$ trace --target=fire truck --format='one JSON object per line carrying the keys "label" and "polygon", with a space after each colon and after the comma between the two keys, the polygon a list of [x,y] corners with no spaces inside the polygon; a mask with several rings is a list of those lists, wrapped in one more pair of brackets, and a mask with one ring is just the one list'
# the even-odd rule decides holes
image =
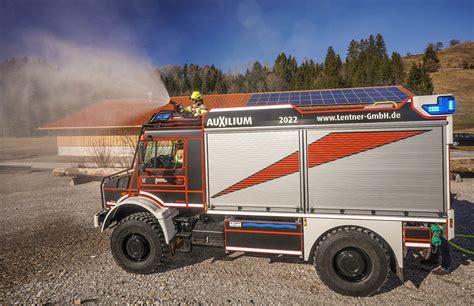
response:
{"label": "fire truck", "polygon": [[[265,253],[300,257],[304,261],[313,262],[319,278],[332,290],[345,295],[366,296],[378,291],[392,271],[403,281],[404,258],[411,247],[426,250],[441,243],[440,237],[454,239],[454,212],[451,206],[449,176],[449,146],[452,142],[452,115],[456,109],[453,95],[417,96],[401,86],[396,86],[403,94],[391,94],[382,88],[374,91],[387,94],[362,95],[368,88],[341,90],[346,100],[335,98],[339,92],[331,91],[331,96],[316,91],[292,100],[292,93],[276,93],[279,99],[271,100],[275,93],[260,94],[244,107],[214,108],[201,117],[187,117],[173,110],[164,110],[157,113],[142,128],[132,168],[104,178],[101,185],[102,210],[94,216],[94,224],[102,230],[113,229],[110,248],[116,263],[126,271],[143,274],[159,271],[160,266],[166,264],[165,258],[179,252],[192,253],[193,245],[221,247],[227,252]],[[320,107],[306,106],[307,101],[320,102]],[[350,105],[350,98],[361,102]],[[327,106],[325,101],[335,101]]]}

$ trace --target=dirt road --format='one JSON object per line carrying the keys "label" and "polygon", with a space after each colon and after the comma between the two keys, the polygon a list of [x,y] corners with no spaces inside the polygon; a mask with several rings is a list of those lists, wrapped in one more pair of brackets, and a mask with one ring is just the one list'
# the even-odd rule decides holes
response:
{"label": "dirt road", "polygon": [[[0,303],[22,302],[27,303],[89,302],[118,302],[253,303],[294,303],[309,304],[326,302],[333,303],[467,303],[472,303],[474,288],[471,282],[474,277],[473,258],[452,250],[455,270],[450,276],[440,277],[420,270],[414,255],[409,255],[405,270],[406,281],[402,283],[392,276],[381,292],[372,297],[356,299],[339,295],[326,288],[319,280],[312,265],[292,257],[264,256],[236,253],[226,256],[222,249],[204,248],[195,248],[192,254],[180,254],[168,259],[160,272],[147,276],[128,274],[116,266],[109,251],[109,235],[92,228],[92,216],[100,207],[98,182],[70,187],[68,178],[53,177],[49,172],[37,172],[29,173],[0,173],[0,231]],[[468,179],[460,183],[452,183],[453,190],[456,194],[457,227],[459,232],[474,234],[474,179]],[[456,241],[465,247],[474,250],[474,241]]]}

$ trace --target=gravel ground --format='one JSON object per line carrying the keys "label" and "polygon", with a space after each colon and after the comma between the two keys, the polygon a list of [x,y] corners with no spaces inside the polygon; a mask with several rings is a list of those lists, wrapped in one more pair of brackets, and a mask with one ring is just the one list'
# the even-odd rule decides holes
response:
{"label": "gravel ground", "polygon": [[[0,173],[0,229],[2,233],[0,240],[0,303],[23,303],[96,302],[103,303],[114,302],[143,303],[147,302],[192,303],[255,303],[261,304],[280,303],[290,304],[329,303],[439,303],[472,303],[474,296],[474,287],[470,281],[474,278],[473,257],[452,250],[455,270],[451,275],[440,277],[421,270],[413,254],[409,254],[405,264],[405,283],[400,282],[393,275],[379,293],[367,298],[352,298],[339,295],[326,288],[318,278],[312,265],[292,257],[264,256],[236,253],[225,256],[223,249],[195,247],[192,254],[179,254],[166,260],[166,265],[158,272],[148,276],[129,274],[119,268],[113,261],[109,248],[109,234],[102,234],[92,227],[92,216],[99,208],[99,184],[95,182],[71,187],[67,178],[54,177],[48,172],[39,172],[29,173]],[[457,232],[474,234],[474,179],[465,179],[463,183],[451,183],[456,197]],[[469,249],[474,249],[474,241],[455,239],[458,243]]]}

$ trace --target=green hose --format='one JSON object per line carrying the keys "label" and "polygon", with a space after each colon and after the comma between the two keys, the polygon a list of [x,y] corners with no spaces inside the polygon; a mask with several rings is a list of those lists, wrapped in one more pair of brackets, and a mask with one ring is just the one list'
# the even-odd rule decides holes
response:
{"label": "green hose", "polygon": [[474,235],[468,235],[460,234],[456,234],[455,237],[462,238],[470,238],[470,239],[474,238]]}
{"label": "green hose", "polygon": [[[465,253],[469,254],[474,255],[474,251],[471,251],[463,248],[456,244],[451,241],[448,241],[449,244],[458,250]],[[474,237],[474,235],[456,234],[455,237],[458,238],[464,238],[473,239]]]}

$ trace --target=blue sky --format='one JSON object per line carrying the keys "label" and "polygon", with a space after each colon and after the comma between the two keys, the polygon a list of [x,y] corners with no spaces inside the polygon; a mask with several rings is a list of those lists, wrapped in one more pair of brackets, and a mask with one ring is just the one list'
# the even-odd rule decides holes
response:
{"label": "blue sky", "polygon": [[330,44],[344,59],[349,40],[365,38],[372,34],[381,33],[384,37],[389,51],[396,50],[403,54],[421,52],[427,43],[441,41],[446,45],[454,38],[464,41],[474,39],[474,0],[381,1],[369,0],[298,1],[256,0],[233,1],[229,0],[180,1],[116,0],[0,0],[0,60],[13,56],[40,55],[40,51],[27,42],[30,36],[45,34],[83,45],[112,47],[118,50],[132,51],[149,57],[154,65],[194,63],[201,64],[214,64],[223,69],[242,70],[255,60],[271,64],[281,51],[294,55],[300,61],[307,57],[321,62]]}

